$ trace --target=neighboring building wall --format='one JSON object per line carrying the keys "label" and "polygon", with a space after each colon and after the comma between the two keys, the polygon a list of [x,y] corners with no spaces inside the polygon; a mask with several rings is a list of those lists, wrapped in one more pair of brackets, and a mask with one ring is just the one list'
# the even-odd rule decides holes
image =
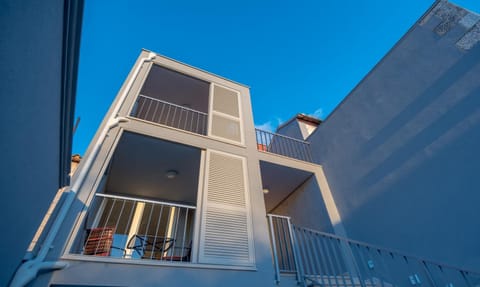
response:
{"label": "neighboring building wall", "polygon": [[480,28],[479,17],[440,1],[437,6],[415,25],[335,110],[310,138],[316,161],[322,164],[348,235],[351,238],[399,250],[452,265],[476,270],[480,270],[480,252],[478,240],[480,236],[480,224],[478,220],[480,178],[478,172],[480,168],[480,43]]}
{"label": "neighboring building wall", "polygon": [[[71,118],[73,118],[76,71],[78,52],[79,31],[81,24],[82,1],[72,1],[54,0],[47,3],[40,1],[22,1],[8,0],[2,2],[0,10],[0,76],[0,104],[2,108],[0,130],[1,137],[0,148],[2,152],[0,188],[3,197],[0,207],[4,219],[0,226],[2,233],[2,261],[0,275],[0,286],[5,286],[15,270],[20,264],[39,225],[58,189],[69,183],[68,179],[72,130]],[[69,3],[71,10],[66,13],[65,3]]]}
{"label": "neighboring building wall", "polygon": [[283,125],[277,129],[276,133],[280,134],[294,138],[301,140],[303,140],[304,139],[298,122],[295,117],[288,122]]}
{"label": "neighboring building wall", "polygon": [[297,115],[285,123],[278,127],[276,133],[280,134],[301,140],[306,140],[316,129],[321,122],[322,121],[318,119],[304,114],[297,114]]}
{"label": "neighboring building wall", "polygon": [[334,233],[329,214],[328,213],[316,178],[312,175],[302,184],[278,205],[271,213],[273,214],[289,216],[292,218],[292,223],[298,226],[305,227],[329,233]]}

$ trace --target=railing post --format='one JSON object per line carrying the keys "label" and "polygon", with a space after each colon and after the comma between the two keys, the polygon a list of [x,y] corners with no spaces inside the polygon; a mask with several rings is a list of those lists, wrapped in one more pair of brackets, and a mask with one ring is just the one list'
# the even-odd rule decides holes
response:
{"label": "railing post", "polygon": [[468,272],[463,271],[459,271],[462,276],[462,277],[466,283],[468,287],[472,287],[473,286],[469,279],[468,278]]}
{"label": "railing post", "polygon": [[306,147],[307,159],[306,161],[313,162],[313,158],[312,157],[310,144],[308,141],[305,146]]}
{"label": "railing post", "polygon": [[420,263],[425,272],[426,275],[431,285],[432,286],[436,286],[435,282],[431,273],[428,267],[426,262],[425,261],[421,261]]}
{"label": "railing post", "polygon": [[298,246],[296,238],[295,232],[293,232],[293,228],[289,217],[287,220],[288,228],[291,240],[292,248],[293,246],[294,259],[296,270],[297,281],[299,285],[301,284],[306,287],[305,281],[303,277],[303,266],[300,265],[303,263],[301,263],[299,255]]}
{"label": "railing post", "polygon": [[275,239],[273,223],[272,215],[270,214],[267,215],[269,221],[270,231],[270,235],[272,243],[273,254],[274,258],[275,276],[275,282],[277,285],[280,281],[280,273],[278,260],[276,244],[276,239]]}

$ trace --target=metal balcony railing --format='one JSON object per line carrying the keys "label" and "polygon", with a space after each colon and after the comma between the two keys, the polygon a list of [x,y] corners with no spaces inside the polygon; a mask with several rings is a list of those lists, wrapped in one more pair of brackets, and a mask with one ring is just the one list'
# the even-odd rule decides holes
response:
{"label": "metal balcony railing", "polygon": [[263,152],[268,152],[277,154],[305,161],[312,162],[312,158],[310,150],[310,146],[309,142],[293,138],[283,135],[269,132],[264,130],[256,129],[256,133],[257,149]]}
{"label": "metal balcony railing", "polygon": [[280,281],[280,274],[295,272],[299,283],[304,286],[341,286],[376,287],[411,286],[472,287],[480,286],[480,274],[441,264],[413,256],[403,254],[396,251],[301,227],[291,224],[289,217],[273,215],[268,215],[275,268],[277,272],[276,277]]}
{"label": "metal balcony railing", "polygon": [[168,126],[187,131],[203,135],[207,135],[208,114],[192,109],[143,95],[139,95],[132,111],[131,116],[148,121]]}
{"label": "metal balcony railing", "polygon": [[[293,237],[293,231],[289,217],[286,217],[277,215],[267,214],[270,230],[270,236],[273,254],[275,271],[275,279],[277,283],[280,281],[280,273],[298,273],[299,268],[297,260],[299,258],[295,249]],[[296,280],[300,280],[299,276]]]}
{"label": "metal balcony railing", "polygon": [[89,216],[94,219],[83,235],[82,255],[104,256],[117,258],[155,260],[175,262],[190,262],[191,244],[195,206],[182,205],[136,198],[103,194],[96,194],[96,198]]}

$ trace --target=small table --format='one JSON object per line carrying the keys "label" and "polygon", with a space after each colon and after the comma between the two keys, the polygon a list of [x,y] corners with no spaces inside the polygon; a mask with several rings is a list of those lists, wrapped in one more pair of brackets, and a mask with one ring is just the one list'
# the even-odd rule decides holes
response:
{"label": "small table", "polygon": [[[168,251],[172,247],[175,240],[174,238],[160,236],[148,235],[144,235],[134,234],[129,240],[127,245],[127,249],[131,249],[135,251],[141,258],[151,258],[162,257],[164,253]],[[146,255],[146,253],[150,253],[150,256]],[[155,256],[156,253],[159,256]]]}

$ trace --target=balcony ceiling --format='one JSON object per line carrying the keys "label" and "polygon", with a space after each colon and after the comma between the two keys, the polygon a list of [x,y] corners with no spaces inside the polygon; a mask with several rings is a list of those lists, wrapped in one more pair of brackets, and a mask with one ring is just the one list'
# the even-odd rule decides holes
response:
{"label": "balcony ceiling", "polygon": [[189,108],[206,113],[208,113],[208,107],[210,83],[170,70],[157,65],[153,65],[145,82],[141,91],[141,94],[164,101]]}
{"label": "balcony ceiling", "polygon": [[265,196],[266,212],[271,212],[276,206],[286,198],[298,187],[313,174],[312,173],[305,171],[289,167],[261,161],[260,163],[262,182],[263,188],[270,190]]}
{"label": "balcony ceiling", "polygon": [[[119,194],[136,197],[195,205],[197,198],[198,179],[200,160],[200,149],[157,139],[132,133],[125,132],[120,140],[112,160],[107,183],[106,193]],[[172,179],[167,178],[166,172],[170,170],[178,171],[178,175]]]}

